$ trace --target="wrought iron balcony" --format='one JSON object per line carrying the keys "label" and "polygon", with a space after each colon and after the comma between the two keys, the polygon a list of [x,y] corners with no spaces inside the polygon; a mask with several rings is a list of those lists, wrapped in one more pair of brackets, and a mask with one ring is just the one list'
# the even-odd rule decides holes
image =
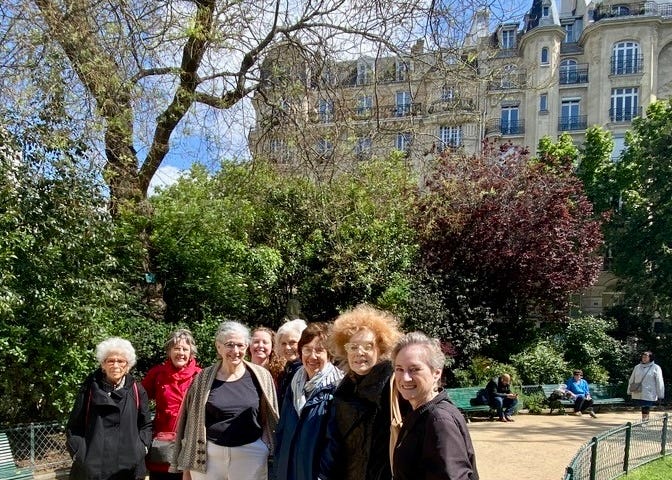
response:
{"label": "wrought iron balcony", "polygon": [[428,108],[428,114],[434,114],[449,111],[475,111],[475,105],[473,99],[453,98],[448,98],[446,99],[438,100],[432,103]]}
{"label": "wrought iron balcony", "polygon": [[412,103],[396,104],[395,105],[383,107],[385,111],[390,112],[390,115],[394,117],[403,117],[420,115],[422,112],[422,104],[417,102]]}
{"label": "wrought iron balcony", "polygon": [[585,130],[587,127],[587,115],[578,115],[574,116],[563,116],[559,117],[558,122],[558,131],[563,132],[568,131]]}
{"label": "wrought iron balcony", "polygon": [[486,125],[485,134],[488,135],[498,134],[503,136],[508,135],[522,135],[525,131],[525,120],[510,120],[499,118],[489,120]]}
{"label": "wrought iron balcony", "polygon": [[505,75],[494,80],[488,82],[488,90],[500,90],[521,89],[526,87],[527,81],[527,74],[511,74],[509,75]]}
{"label": "wrought iron balcony", "polygon": [[611,108],[609,111],[610,120],[613,122],[630,122],[636,117],[641,116],[642,112],[642,107],[626,108]]}
{"label": "wrought iron balcony", "polygon": [[568,68],[564,68],[564,70],[562,66],[559,72],[559,84],[562,85],[577,84],[588,83],[588,64],[581,64]]}
{"label": "wrought iron balcony", "polygon": [[643,72],[643,55],[634,55],[626,56],[626,58],[615,56],[611,56],[611,66],[610,73],[613,75],[622,75],[637,74]]}

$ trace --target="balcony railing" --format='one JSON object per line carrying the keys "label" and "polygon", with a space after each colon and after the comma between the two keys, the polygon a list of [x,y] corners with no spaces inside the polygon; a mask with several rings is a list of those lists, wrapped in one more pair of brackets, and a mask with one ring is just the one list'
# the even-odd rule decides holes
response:
{"label": "balcony railing", "polygon": [[510,75],[506,75],[494,80],[488,82],[488,90],[498,90],[521,89],[525,87],[527,82],[527,74],[512,74]]}
{"label": "balcony railing", "polygon": [[613,122],[630,122],[636,117],[641,116],[642,112],[642,107],[640,107],[625,109],[627,108],[611,108],[609,111],[610,120]]}
{"label": "balcony railing", "polygon": [[641,15],[651,16],[672,17],[672,4],[662,4],[652,1],[638,3],[620,6],[606,6],[598,5],[594,14],[594,20],[597,21],[607,18],[621,17],[626,16],[643,16]]}
{"label": "balcony railing", "polygon": [[498,134],[503,135],[522,135],[525,131],[525,124],[524,120],[508,120],[500,118],[489,120],[486,125],[485,134],[488,135]]}
{"label": "balcony railing", "polygon": [[643,55],[632,55],[625,58],[614,56],[611,57],[611,66],[610,73],[613,75],[620,75],[637,74],[643,72]]}
{"label": "balcony railing", "polygon": [[563,69],[559,70],[559,85],[579,84],[588,82],[588,64],[580,64],[575,67]]}
{"label": "balcony railing", "polygon": [[428,107],[428,114],[434,114],[449,111],[475,111],[475,104],[473,99],[454,98],[447,98],[449,99],[437,100]]}
{"label": "balcony railing", "polygon": [[587,115],[579,115],[575,116],[563,116],[559,117],[558,122],[558,131],[563,132],[568,131],[585,130],[587,127]]}
{"label": "balcony railing", "polygon": [[397,104],[389,106],[382,107],[383,111],[389,112],[390,115],[394,117],[403,117],[420,115],[422,112],[422,103],[412,102],[414,103]]}

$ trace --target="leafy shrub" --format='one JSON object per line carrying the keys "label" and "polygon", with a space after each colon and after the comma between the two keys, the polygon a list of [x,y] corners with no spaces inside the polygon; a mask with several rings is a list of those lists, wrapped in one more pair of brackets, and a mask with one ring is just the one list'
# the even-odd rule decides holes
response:
{"label": "leafy shrub", "polygon": [[520,377],[514,366],[507,364],[498,362],[490,358],[486,357],[476,356],[468,367],[461,369],[457,369],[453,371],[456,384],[461,387],[474,386],[485,386],[489,380],[504,373],[508,373],[512,378],[512,384],[520,384]]}
{"label": "leafy shrub", "polygon": [[527,409],[530,414],[539,414],[543,411],[546,406],[546,400],[545,395],[541,392],[537,392],[527,395],[524,394],[520,395],[520,401],[525,409]]}
{"label": "leafy shrub", "polygon": [[548,342],[542,341],[531,348],[511,357],[511,362],[521,375],[522,384],[534,384],[557,383],[564,381],[566,379],[569,368],[561,353],[557,350]]}

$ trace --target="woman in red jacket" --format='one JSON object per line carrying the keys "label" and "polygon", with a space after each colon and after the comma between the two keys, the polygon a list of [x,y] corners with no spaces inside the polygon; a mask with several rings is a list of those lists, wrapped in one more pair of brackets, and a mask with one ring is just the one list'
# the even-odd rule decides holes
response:
{"label": "woman in red jacket", "polygon": [[[202,370],[196,363],[195,356],[197,349],[191,331],[184,329],[179,329],[172,333],[165,345],[167,356],[166,362],[151,368],[143,380],[142,384],[151,400],[155,400],[156,404],[155,417],[153,423],[153,438],[174,440],[177,420],[183,399],[195,376]],[[170,458],[163,460],[152,457],[151,451],[147,461],[147,467],[150,473],[150,480],[178,480],[182,479],[182,473],[168,473]]]}

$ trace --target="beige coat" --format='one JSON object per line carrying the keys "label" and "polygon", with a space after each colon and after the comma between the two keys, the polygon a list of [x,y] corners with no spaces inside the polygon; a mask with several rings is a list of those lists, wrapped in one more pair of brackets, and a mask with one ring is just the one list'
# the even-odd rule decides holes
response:
{"label": "beige coat", "polygon": [[[205,421],[205,406],[214,380],[221,365],[221,361],[203,370],[194,380],[184,400],[177,423],[175,452],[170,467],[171,472],[191,470],[205,473],[207,462],[207,445]],[[256,379],[261,387],[260,421],[262,426],[262,440],[268,447],[270,452],[273,452],[274,433],[278,422],[278,409],[277,398],[274,383],[269,371],[263,367],[244,361],[245,366]]]}

